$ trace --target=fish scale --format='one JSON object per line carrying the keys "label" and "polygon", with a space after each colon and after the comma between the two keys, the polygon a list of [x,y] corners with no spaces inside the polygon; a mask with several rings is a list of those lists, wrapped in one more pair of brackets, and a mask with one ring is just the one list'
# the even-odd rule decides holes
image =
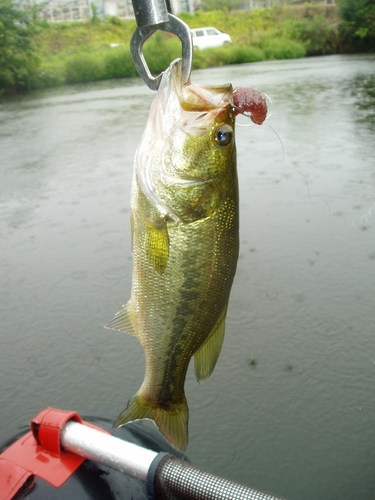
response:
{"label": "fish scale", "polygon": [[137,336],[144,349],[146,361],[145,376],[142,386],[113,425],[120,426],[134,420],[146,418],[153,420],[165,437],[176,448],[184,452],[188,442],[188,410],[184,389],[185,379],[190,360],[194,356],[196,378],[200,381],[210,376],[218,359],[224,337],[225,319],[230,292],[236,269],[239,247],[238,193],[234,133],[235,112],[231,85],[219,87],[202,87],[182,84],[180,61],[175,61],[164,74],[158,93],[151,107],[148,122],[136,155],[131,201],[133,264],[133,280],[130,300],[107,326]]}

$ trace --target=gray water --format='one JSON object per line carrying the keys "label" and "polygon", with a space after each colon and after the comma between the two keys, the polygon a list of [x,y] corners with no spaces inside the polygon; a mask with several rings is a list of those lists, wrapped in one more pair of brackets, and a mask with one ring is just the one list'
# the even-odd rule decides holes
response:
{"label": "gray water", "polygon": [[[241,218],[241,253],[229,308],[226,337],[219,363],[210,379],[198,386],[190,369],[185,386],[190,409],[190,443],[186,454],[194,464],[293,500],[374,500],[375,494],[375,56],[332,56],[319,58],[268,62],[193,72],[194,83],[252,85],[272,98],[272,113],[265,126],[238,127],[237,136]],[[142,382],[144,365],[142,348],[135,338],[102,327],[128,299],[131,279],[129,197],[134,153],[144,127],[153,94],[139,79],[70,87],[37,94],[0,105],[0,438],[5,438],[47,405],[86,413],[108,412],[116,417]]]}

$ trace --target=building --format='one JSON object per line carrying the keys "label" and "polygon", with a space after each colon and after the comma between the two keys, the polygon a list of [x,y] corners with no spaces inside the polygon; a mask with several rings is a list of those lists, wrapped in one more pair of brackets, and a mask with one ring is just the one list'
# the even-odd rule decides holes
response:
{"label": "building", "polygon": [[[114,16],[125,19],[134,19],[134,13],[132,0],[40,0],[35,4],[33,0],[16,0],[15,3],[20,8],[30,8],[36,5],[38,6],[38,17],[46,20],[50,22],[73,21],[85,20],[91,17],[94,11],[99,17]],[[173,11],[176,14],[182,11],[194,13],[194,0],[171,0]]]}

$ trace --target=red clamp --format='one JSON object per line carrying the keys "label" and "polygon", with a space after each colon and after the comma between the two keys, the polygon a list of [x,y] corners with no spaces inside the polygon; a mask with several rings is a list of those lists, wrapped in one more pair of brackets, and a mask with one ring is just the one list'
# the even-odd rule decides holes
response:
{"label": "red clamp", "polygon": [[55,408],[47,408],[38,414],[31,422],[30,427],[36,442],[44,448],[44,450],[48,451],[56,456],[61,456],[60,437],[60,432],[69,420],[73,420],[82,423],[82,419],[77,413],[68,411],[53,409]]}
{"label": "red clamp", "polygon": [[10,500],[25,488],[32,487],[34,476],[38,476],[58,488],[71,476],[84,461],[84,458],[61,449],[60,444],[60,432],[69,420],[74,420],[82,424],[82,418],[75,412],[47,408],[38,414],[31,422],[31,431],[26,434],[3,452],[0,456],[0,500]]}

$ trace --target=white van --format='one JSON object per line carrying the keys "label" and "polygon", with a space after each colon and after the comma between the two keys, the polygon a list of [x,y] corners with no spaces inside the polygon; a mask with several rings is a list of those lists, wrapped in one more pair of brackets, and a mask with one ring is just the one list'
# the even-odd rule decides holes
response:
{"label": "white van", "polygon": [[202,49],[214,47],[218,47],[223,45],[233,43],[229,34],[223,33],[213,27],[206,27],[204,28],[197,28],[191,30],[192,36],[193,46]]}

